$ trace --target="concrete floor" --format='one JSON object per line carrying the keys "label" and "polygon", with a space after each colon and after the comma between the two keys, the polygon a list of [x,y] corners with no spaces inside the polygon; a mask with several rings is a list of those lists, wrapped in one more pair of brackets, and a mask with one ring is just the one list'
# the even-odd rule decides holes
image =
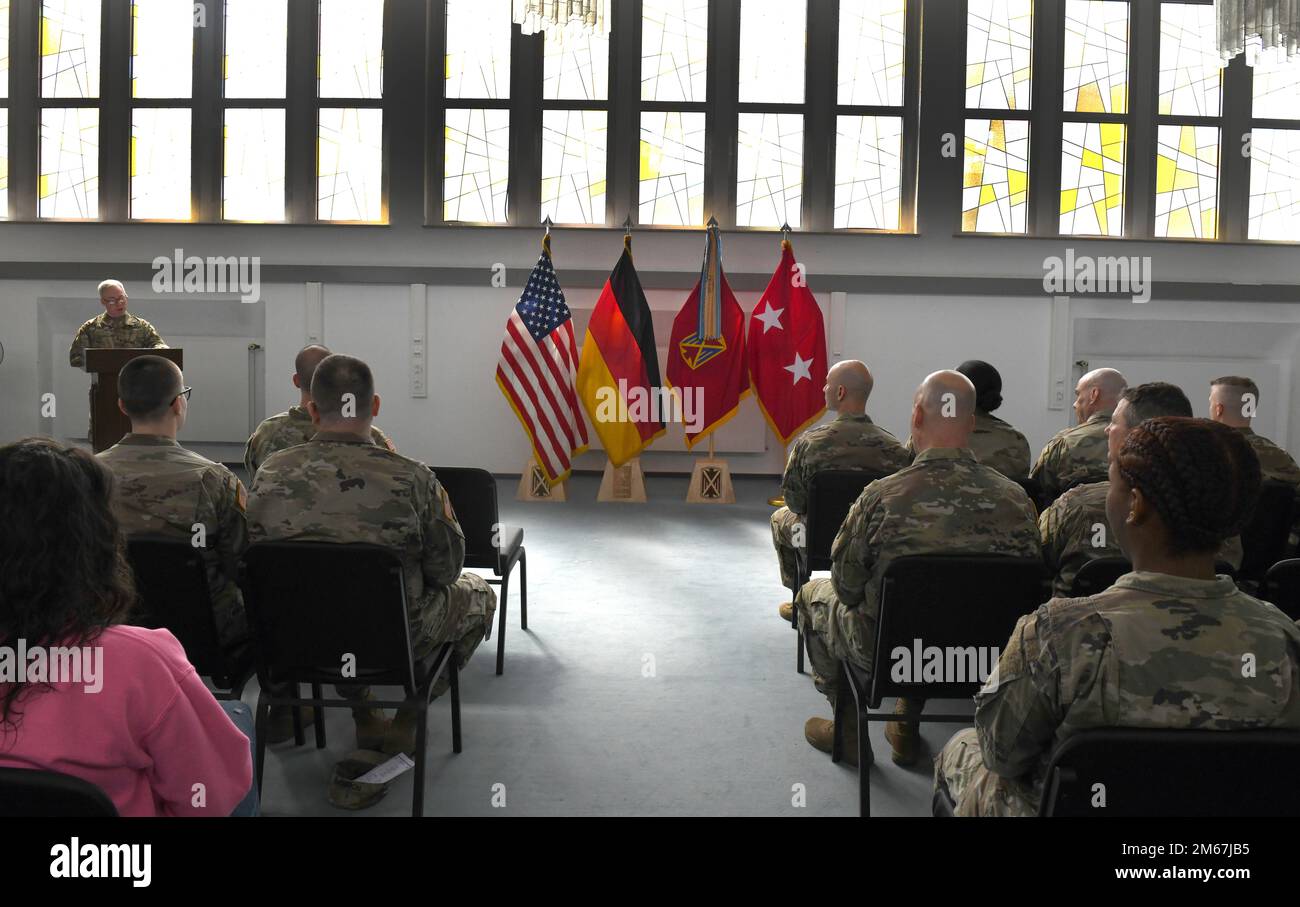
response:
{"label": "concrete floor", "polygon": [[[768,525],[775,479],[736,478],[736,506],[685,505],[687,477],[650,477],[647,505],[596,504],[598,476],[573,477],[566,505],[516,503],[513,482],[501,481],[502,521],[524,527],[529,566],[530,630],[519,631],[517,570],[512,583],[504,676],[494,676],[496,634],[480,648],[462,675],[463,753],[451,754],[449,706],[444,696],[431,706],[425,815],[857,815],[856,770],[835,764],[804,741],[802,724],[810,716],[830,717],[829,707],[806,675],[795,674],[795,633],[775,613],[783,596]],[[395,781],[382,802],[359,813],[334,809],[325,798],[332,765],[352,749],[355,732],[347,709],[327,711],[328,749],[284,744],[268,749],[263,797],[264,815],[410,815],[412,772]],[[928,815],[932,777],[931,758],[958,727],[922,723],[926,749],[919,766],[905,770],[890,763],[881,721],[871,723],[877,765],[871,771],[874,815]],[[963,712],[970,704],[934,702],[930,708]],[[495,785],[504,785],[505,808],[493,806]],[[796,785],[803,785],[805,806],[793,806]],[[244,701],[256,702],[255,680]]]}

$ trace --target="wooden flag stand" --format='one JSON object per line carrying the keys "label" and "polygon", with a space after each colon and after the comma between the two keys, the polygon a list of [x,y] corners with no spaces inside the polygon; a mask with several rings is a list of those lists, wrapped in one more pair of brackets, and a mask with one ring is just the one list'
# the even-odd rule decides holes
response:
{"label": "wooden flag stand", "polygon": [[697,459],[694,464],[686,501],[690,503],[735,504],[735,496],[727,460],[715,458],[714,438],[711,432],[709,438],[708,459]]}
{"label": "wooden flag stand", "polygon": [[517,489],[516,500],[540,502],[566,502],[565,481],[556,482],[553,486],[548,486],[545,473],[538,464],[535,457],[530,458],[523,472]]}
{"label": "wooden flag stand", "polygon": [[638,457],[630,460],[617,468],[607,459],[597,499],[598,502],[634,503],[647,503],[643,471]]}

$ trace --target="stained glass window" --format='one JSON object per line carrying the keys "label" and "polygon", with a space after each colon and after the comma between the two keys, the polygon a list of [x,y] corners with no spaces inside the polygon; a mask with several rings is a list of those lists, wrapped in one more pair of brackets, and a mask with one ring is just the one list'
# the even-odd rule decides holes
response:
{"label": "stained glass window", "polygon": [[862,116],[842,115],[837,118],[836,165],[834,205],[834,228],[899,230],[900,216],[903,118],[890,116]]}
{"label": "stained glass window", "polygon": [[191,96],[194,37],[192,5],[169,0],[132,0],[132,96],[138,98],[187,98]]}
{"label": "stained glass window", "polygon": [[446,0],[446,51],[444,65],[445,97],[450,98],[509,99],[512,19],[512,0]]}
{"label": "stained glass window", "polygon": [[1063,142],[1061,162],[1062,180],[1060,211],[1060,233],[1064,235],[1090,235],[1121,236],[1123,232],[1123,218],[1126,128],[1122,123],[1064,123],[1063,128]]}
{"label": "stained glass window", "polygon": [[131,186],[130,217],[140,219],[187,220],[191,218],[191,111],[187,109],[137,108],[132,111],[132,130],[130,152],[130,170]]}
{"label": "stained glass window", "polygon": [[509,151],[509,111],[494,109],[453,109],[446,110],[443,219],[451,221],[504,223],[507,219],[506,200],[507,196]]}
{"label": "stained glass window", "polygon": [[319,98],[381,98],[383,86],[383,34],[384,0],[319,0]]}
{"label": "stained glass window", "polygon": [[322,220],[347,221],[380,221],[383,216],[381,201],[382,150],[382,110],[375,108],[321,108],[318,138],[318,217]]}
{"label": "stained glass window", "polygon": [[1126,0],[1067,0],[1065,32],[1064,108],[1069,111],[1119,114],[1127,111],[1129,4]]}
{"label": "stained glass window", "polygon": [[967,32],[966,85],[966,107],[983,108],[1010,110],[1026,110],[1030,109],[1032,54],[1032,0],[969,0]]}
{"label": "stained glass window", "polygon": [[963,188],[963,230],[968,232],[1021,233],[1026,231],[1029,159],[1029,122],[1022,120],[993,119],[972,119],[966,121]]}
{"label": "stained glass window", "polygon": [[1216,50],[1216,21],[1213,6],[1178,3],[1162,3],[1161,8],[1161,31],[1159,51],[1159,102],[1158,111],[1159,115],[1220,116],[1220,60]]}
{"label": "stained glass window", "polygon": [[48,0],[42,4],[40,44],[41,68],[41,93],[43,97],[93,99],[99,96],[101,23],[101,0]]}
{"label": "stained glass window", "polygon": [[741,0],[739,102],[788,103],[804,103],[804,62],[806,39],[806,4],[789,0]]}
{"label": "stained glass window", "polygon": [[667,102],[701,102],[706,100],[708,17],[708,0],[643,0],[642,37],[641,96],[643,100]]}
{"label": "stained glass window", "polygon": [[642,112],[639,151],[639,223],[646,225],[699,226],[704,223],[703,204],[705,121],[704,112]]}
{"label": "stained glass window", "polygon": [[281,221],[285,215],[285,111],[281,109],[231,109],[225,111],[224,145],[223,219],[240,221]]}
{"label": "stained glass window", "polygon": [[1296,241],[1300,234],[1300,130],[1255,128],[1252,135],[1250,176],[1249,239],[1260,240]]}
{"label": "stained glass window", "polygon": [[1253,117],[1259,119],[1300,119],[1300,66],[1294,62],[1284,65],[1257,65],[1254,70],[1253,89]]}
{"label": "stained glass window", "polygon": [[8,218],[8,108],[0,108],[0,220]]}
{"label": "stained glass window", "polygon": [[608,96],[609,38],[602,35],[569,34],[562,36],[547,35],[544,42],[543,98],[549,100],[605,100]]}
{"label": "stained glass window", "polygon": [[797,230],[801,223],[802,189],[803,117],[798,114],[770,113],[741,113],[738,118],[737,202],[736,221],[738,226],[757,227],[780,227],[785,223]]}
{"label": "stained glass window", "polygon": [[850,105],[900,106],[903,102],[906,0],[865,0],[865,2],[840,4],[838,103]]}
{"label": "stained glass window", "polygon": [[98,216],[99,112],[96,108],[59,107],[41,109],[40,168],[38,187],[38,214],[42,218],[93,219]]}
{"label": "stained glass window", "polygon": [[1218,206],[1219,129],[1215,127],[1170,124],[1158,126],[1155,236],[1162,238],[1176,237],[1210,239],[1217,237]]}
{"label": "stained glass window", "polygon": [[606,220],[606,165],[607,115],[605,111],[548,110],[543,112],[541,201],[541,219],[549,216],[557,223],[603,224]]}
{"label": "stained glass window", "polygon": [[285,98],[287,50],[287,0],[225,0],[225,21],[224,92],[226,98]]}

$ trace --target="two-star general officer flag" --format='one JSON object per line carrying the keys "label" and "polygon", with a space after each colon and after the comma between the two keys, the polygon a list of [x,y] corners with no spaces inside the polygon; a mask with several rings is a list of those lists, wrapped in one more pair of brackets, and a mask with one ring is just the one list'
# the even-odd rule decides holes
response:
{"label": "two-star general officer flag", "polygon": [[632,261],[629,238],[625,238],[624,251],[603,288],[587,328],[577,375],[577,393],[614,467],[619,467],[636,456],[665,431],[659,418],[660,407],[653,405],[660,391],[660,377],[651,314]]}
{"label": "two-star general officer flag", "polygon": [[572,458],[588,448],[587,430],[578,406],[574,383],[578,359],[571,316],[551,262],[548,242],[544,241],[543,251],[507,323],[495,379],[529,437],[535,457],[550,485],[565,478],[570,474]]}
{"label": "two-star general officer flag", "polygon": [[750,388],[745,351],[744,314],[731,291],[722,269],[720,240],[716,226],[711,226],[706,235],[706,249],[699,282],[674,320],[668,354],[667,383],[683,395],[683,409],[689,399],[694,401],[693,409],[698,415],[691,420],[697,430],[687,429],[685,439],[689,448],[732,417]]}
{"label": "two-star general officer flag", "polygon": [[754,392],[765,419],[784,444],[821,416],[825,409],[824,387],[827,371],[826,338],[821,310],[803,278],[802,270],[797,267],[790,242],[783,240],[780,263],[753,312],[748,327],[749,370]]}

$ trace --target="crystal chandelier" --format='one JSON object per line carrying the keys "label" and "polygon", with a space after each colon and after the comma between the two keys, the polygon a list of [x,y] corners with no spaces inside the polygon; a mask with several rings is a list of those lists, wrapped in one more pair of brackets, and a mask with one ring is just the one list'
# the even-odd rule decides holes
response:
{"label": "crystal chandelier", "polygon": [[544,31],[548,37],[562,38],[566,36],[599,35],[609,35],[609,0],[513,0],[513,22],[520,24],[522,33],[526,35]]}
{"label": "crystal chandelier", "polygon": [[1219,53],[1225,65],[1234,57],[1245,52],[1247,65],[1289,63],[1300,66],[1300,0],[1215,0]]}

